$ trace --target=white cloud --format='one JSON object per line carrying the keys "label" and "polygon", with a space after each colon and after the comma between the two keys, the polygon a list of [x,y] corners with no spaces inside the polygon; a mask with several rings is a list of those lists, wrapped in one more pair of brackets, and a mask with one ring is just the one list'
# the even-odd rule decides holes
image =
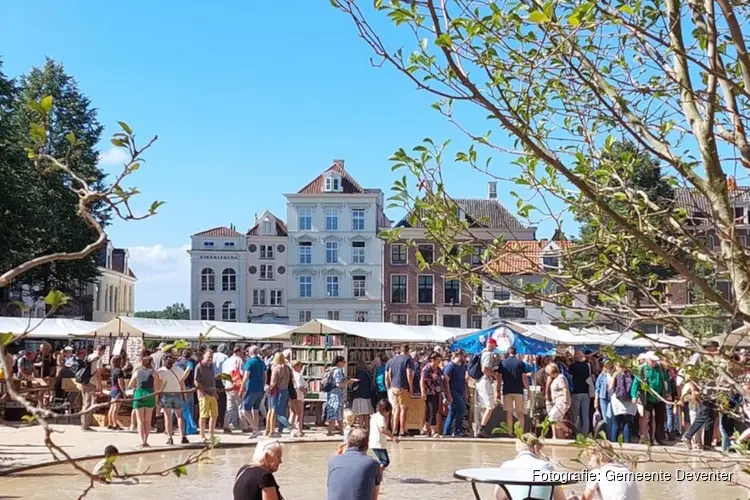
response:
{"label": "white cloud", "polygon": [[175,302],[182,302],[189,307],[190,293],[190,259],[187,251],[191,245],[184,245],[177,247],[168,247],[158,244],[151,246],[143,246],[129,247],[130,258],[129,263],[131,269],[137,278],[135,301],[137,310],[146,310],[161,309]]}
{"label": "white cloud", "polygon": [[112,146],[108,149],[99,154],[99,164],[102,166],[119,166],[123,164],[128,160],[128,155],[126,151],[122,148]]}

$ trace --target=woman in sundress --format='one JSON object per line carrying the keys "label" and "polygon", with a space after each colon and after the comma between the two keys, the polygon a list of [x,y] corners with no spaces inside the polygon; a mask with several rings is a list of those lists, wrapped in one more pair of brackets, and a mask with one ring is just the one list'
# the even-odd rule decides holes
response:
{"label": "woman in sundress", "polygon": [[565,416],[571,405],[571,398],[566,378],[561,373],[558,367],[553,363],[549,363],[545,369],[547,373],[547,388],[546,393],[547,409],[547,413],[549,420],[552,424],[553,438],[558,439],[564,437],[562,432],[568,432],[569,428],[565,422]]}
{"label": "woman in sundress", "polygon": [[324,409],[324,417],[327,422],[328,428],[328,436],[334,435],[334,427],[338,427],[337,433],[343,433],[342,421],[346,395],[347,379],[346,375],[344,371],[345,361],[344,357],[340,356],[336,356],[331,366],[327,375],[334,386],[327,392],[326,401]]}

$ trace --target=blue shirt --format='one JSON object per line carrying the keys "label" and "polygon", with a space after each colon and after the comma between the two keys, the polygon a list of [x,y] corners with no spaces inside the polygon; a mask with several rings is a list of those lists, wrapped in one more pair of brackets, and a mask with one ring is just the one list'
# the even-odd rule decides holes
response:
{"label": "blue shirt", "polygon": [[250,357],[246,362],[244,368],[245,372],[249,374],[247,383],[246,392],[248,394],[264,392],[264,376],[266,369],[265,363],[259,357]]}
{"label": "blue shirt", "polygon": [[[414,370],[414,364],[412,358],[407,355],[400,354],[392,358],[387,366],[390,371],[391,381],[391,388],[409,389],[407,374],[407,369],[411,369]],[[415,376],[414,385],[417,386],[416,374]]]}
{"label": "blue shirt", "polygon": [[595,384],[595,390],[598,397],[600,401],[610,401],[610,395],[608,390],[607,375],[604,371],[597,377]]}
{"label": "blue shirt", "polygon": [[466,384],[465,378],[468,366],[455,363],[451,360],[444,368],[444,374],[449,377],[449,387],[452,392],[454,391],[460,395],[465,396]]}
{"label": "blue shirt", "polygon": [[190,369],[190,373],[184,381],[186,389],[190,389],[195,387],[194,380],[194,376],[195,362],[191,359],[181,359],[175,364],[181,369],[186,372]]}
{"label": "blue shirt", "polygon": [[385,383],[385,373],[386,367],[381,365],[377,367],[375,372],[376,376],[376,382],[377,388],[379,392],[386,392],[387,390]]}
{"label": "blue shirt", "polygon": [[343,454],[335,456],[329,460],[327,482],[327,500],[372,500],[375,487],[379,485],[382,479],[379,462],[354,448],[348,448]]}
{"label": "blue shirt", "polygon": [[502,377],[502,391],[503,395],[510,394],[523,394],[524,389],[523,378],[526,371],[525,363],[517,358],[516,356],[509,356],[500,363],[499,367],[499,371]]}

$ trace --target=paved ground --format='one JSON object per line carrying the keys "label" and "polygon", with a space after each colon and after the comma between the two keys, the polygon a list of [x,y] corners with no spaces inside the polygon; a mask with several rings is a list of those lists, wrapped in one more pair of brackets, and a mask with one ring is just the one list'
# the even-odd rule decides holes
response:
{"label": "paved ground", "polygon": [[[0,475],[6,474],[12,471],[38,465],[51,463],[55,460],[45,446],[43,440],[44,434],[40,426],[29,426],[15,427],[0,424]],[[135,453],[144,451],[138,447],[139,439],[135,432],[111,431],[100,428],[87,432],[81,431],[79,427],[74,425],[58,425],[53,427],[60,432],[54,435],[55,442],[60,445],[74,458],[90,458],[101,456],[105,447],[111,444],[117,447],[121,453]],[[307,431],[305,437],[300,439],[292,439],[286,436],[281,439],[286,442],[301,442],[322,441],[337,442],[341,440],[341,436],[327,437],[324,428]],[[257,441],[249,439],[249,434],[234,433],[230,435],[219,433],[220,446],[238,446],[251,445]],[[151,449],[155,451],[161,451],[172,448],[165,445],[165,435],[153,433],[150,439]],[[676,454],[684,454],[689,453],[686,448],[668,447],[669,453]],[[626,449],[636,452],[647,450],[644,445],[626,445]],[[546,440],[546,444],[570,444],[568,440]],[[190,436],[194,447],[200,447],[197,436]],[[509,439],[492,439],[491,442],[513,442]],[[654,447],[652,451],[661,451],[661,447]],[[430,439],[416,437],[410,439]]]}

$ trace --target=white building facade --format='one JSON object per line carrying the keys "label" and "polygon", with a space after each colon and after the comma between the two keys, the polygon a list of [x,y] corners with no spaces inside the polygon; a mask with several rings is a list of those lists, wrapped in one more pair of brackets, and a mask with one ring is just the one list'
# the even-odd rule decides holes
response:
{"label": "white building facade", "polygon": [[364,189],[346,171],[342,160],[335,160],[332,166],[297,193],[287,194],[288,256],[288,308],[289,322],[301,324],[315,318],[349,321],[382,321],[382,267],[383,243],[377,236],[379,229],[390,225],[383,212],[383,195],[380,189]]}
{"label": "white building facade", "polygon": [[191,259],[191,319],[198,320],[237,321],[247,321],[248,265],[247,236],[232,228],[218,227],[191,236],[191,248],[188,252]]}
{"label": "white building facade", "polygon": [[287,273],[288,237],[286,224],[267,210],[257,218],[254,225],[247,233],[247,271],[248,275],[246,296],[248,301],[245,317],[238,320],[252,322],[286,324],[290,322],[287,311],[287,302],[288,298],[287,287],[288,282]]}
{"label": "white building facade", "polygon": [[129,254],[128,249],[116,248],[108,241],[105,247],[100,250],[99,257],[99,270],[101,274],[95,283],[88,285],[87,295],[91,295],[93,300],[91,320],[99,322],[107,322],[118,316],[133,316],[135,311],[135,286],[137,279],[129,266]]}

